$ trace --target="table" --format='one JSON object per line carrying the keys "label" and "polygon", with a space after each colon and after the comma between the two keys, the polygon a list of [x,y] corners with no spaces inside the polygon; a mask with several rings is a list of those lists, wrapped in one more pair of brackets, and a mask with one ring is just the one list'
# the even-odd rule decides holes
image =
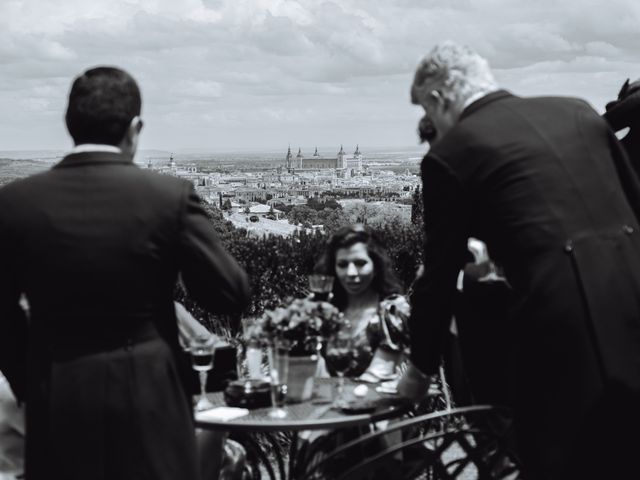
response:
{"label": "table", "polygon": [[[269,435],[279,432],[293,432],[292,449],[289,456],[289,466],[291,471],[297,441],[295,432],[303,430],[332,430],[367,425],[373,425],[377,422],[401,416],[411,410],[412,404],[394,395],[377,393],[374,385],[367,384],[369,388],[364,399],[374,401],[380,405],[375,410],[367,413],[349,414],[331,408],[330,400],[319,403],[317,397],[305,402],[285,405],[284,409],[287,413],[286,418],[270,418],[271,407],[252,409],[248,415],[227,421],[216,420],[196,421],[196,426],[203,429],[223,431],[230,433],[254,433],[258,432],[267,434],[266,438],[275,446],[275,440]],[[337,378],[316,378],[316,390],[321,394],[320,398],[332,399],[331,391],[337,382]],[[257,445],[249,445],[265,464],[271,479],[277,478],[267,458]],[[223,392],[209,393],[208,397],[215,406],[225,406]],[[287,478],[284,462],[276,447],[276,458],[281,479]],[[351,393],[358,382],[345,378],[345,390]],[[250,436],[246,436],[247,441],[252,442]]]}

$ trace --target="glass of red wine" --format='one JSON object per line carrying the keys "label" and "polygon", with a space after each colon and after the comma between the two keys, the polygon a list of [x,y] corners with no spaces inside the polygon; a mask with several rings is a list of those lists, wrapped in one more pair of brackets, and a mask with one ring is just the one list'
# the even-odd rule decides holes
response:
{"label": "glass of red wine", "polygon": [[318,301],[329,301],[332,290],[333,289],[334,277],[329,275],[317,274],[313,274],[308,277],[309,284],[309,288],[313,295],[313,300]]}
{"label": "glass of red wine", "polygon": [[341,325],[340,329],[331,336],[327,341],[325,353],[325,360],[330,371],[335,373],[338,378],[337,389],[337,394],[333,406],[336,408],[343,408],[348,404],[344,394],[344,377],[346,373],[352,365],[355,357],[353,336],[349,322],[345,320]]}
{"label": "glass of red wine", "polygon": [[213,408],[214,406],[208,399],[206,395],[206,386],[208,373],[213,367],[213,360],[215,348],[214,345],[214,337],[211,335],[202,335],[191,339],[189,346],[189,350],[192,362],[192,368],[199,373],[200,385],[200,396],[195,407],[195,411],[201,411]]}

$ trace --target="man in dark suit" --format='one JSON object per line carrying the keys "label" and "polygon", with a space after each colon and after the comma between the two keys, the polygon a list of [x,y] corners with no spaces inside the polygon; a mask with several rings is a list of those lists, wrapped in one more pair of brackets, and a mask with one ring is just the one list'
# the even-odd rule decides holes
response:
{"label": "man in dark suit", "polygon": [[424,275],[416,282],[411,314],[412,363],[398,387],[407,396],[418,397],[439,365],[444,335],[452,312],[456,278],[464,262],[469,235],[486,242],[490,256],[503,266],[517,304],[511,313],[507,332],[510,366],[509,393],[514,410],[518,445],[527,470],[525,478],[588,478],[619,478],[635,457],[621,434],[637,432],[640,395],[640,234],[638,220],[640,189],[623,151],[605,121],[584,101],[571,98],[521,98],[498,89],[486,61],[468,49],[449,42],[436,46],[417,68],[412,88],[412,103],[422,105],[438,133],[422,164],[423,195],[426,234]]}
{"label": "man in dark suit", "polygon": [[[191,402],[177,367],[180,349],[172,294],[179,274],[189,293],[210,312],[240,312],[248,302],[248,282],[244,272],[222,248],[190,182],[140,169],[132,163],[142,125],[140,92],[132,76],[114,67],[92,68],[75,79],[69,95],[66,123],[76,147],[49,171],[9,184],[0,190],[0,367],[18,398],[26,403],[27,431],[26,473],[28,479],[196,479],[198,475]],[[24,294],[30,306],[29,323],[18,302]]]}
{"label": "man in dark suit", "polygon": [[640,78],[631,83],[628,78],[620,89],[617,99],[607,103],[606,107],[606,111],[602,116],[607,120],[611,127],[616,132],[628,128],[627,132],[621,140],[621,143],[625,149],[637,176],[640,178]]}

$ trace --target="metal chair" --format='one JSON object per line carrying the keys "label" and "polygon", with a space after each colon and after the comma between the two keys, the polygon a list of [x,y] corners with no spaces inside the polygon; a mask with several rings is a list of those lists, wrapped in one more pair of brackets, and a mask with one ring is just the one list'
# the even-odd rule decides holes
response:
{"label": "metal chair", "polygon": [[472,406],[430,413],[391,424],[386,429],[364,435],[337,448],[314,465],[310,465],[300,478],[312,480],[325,479],[387,479],[473,479],[484,480],[505,479],[514,480],[520,478],[520,464],[516,455],[509,447],[508,436],[510,422],[504,421],[511,415],[507,408],[488,406]]}

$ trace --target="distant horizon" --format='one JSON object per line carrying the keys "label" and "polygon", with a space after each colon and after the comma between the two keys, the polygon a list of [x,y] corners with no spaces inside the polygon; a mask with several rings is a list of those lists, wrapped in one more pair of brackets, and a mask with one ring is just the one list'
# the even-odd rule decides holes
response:
{"label": "distant horizon", "polygon": [[[281,152],[285,155],[289,146],[287,145],[282,148],[268,147],[251,147],[225,148],[203,148],[191,147],[171,149],[165,148],[144,148],[138,149],[136,157],[143,154],[161,153],[171,155],[225,154],[260,153],[277,154]],[[365,146],[358,144],[337,144],[337,146],[317,146],[319,154],[325,156],[336,155],[342,145],[346,153],[350,154],[358,146],[365,158],[367,153],[393,153],[393,150],[423,152],[427,152],[428,146],[424,145],[381,145]],[[27,154],[38,154],[63,155],[69,152],[72,147],[64,149],[60,148],[16,149],[6,149],[0,150],[0,158],[12,154],[19,154],[23,156]],[[304,156],[311,156],[315,151],[316,146],[295,145],[291,143],[291,151],[295,156],[300,148]]]}

